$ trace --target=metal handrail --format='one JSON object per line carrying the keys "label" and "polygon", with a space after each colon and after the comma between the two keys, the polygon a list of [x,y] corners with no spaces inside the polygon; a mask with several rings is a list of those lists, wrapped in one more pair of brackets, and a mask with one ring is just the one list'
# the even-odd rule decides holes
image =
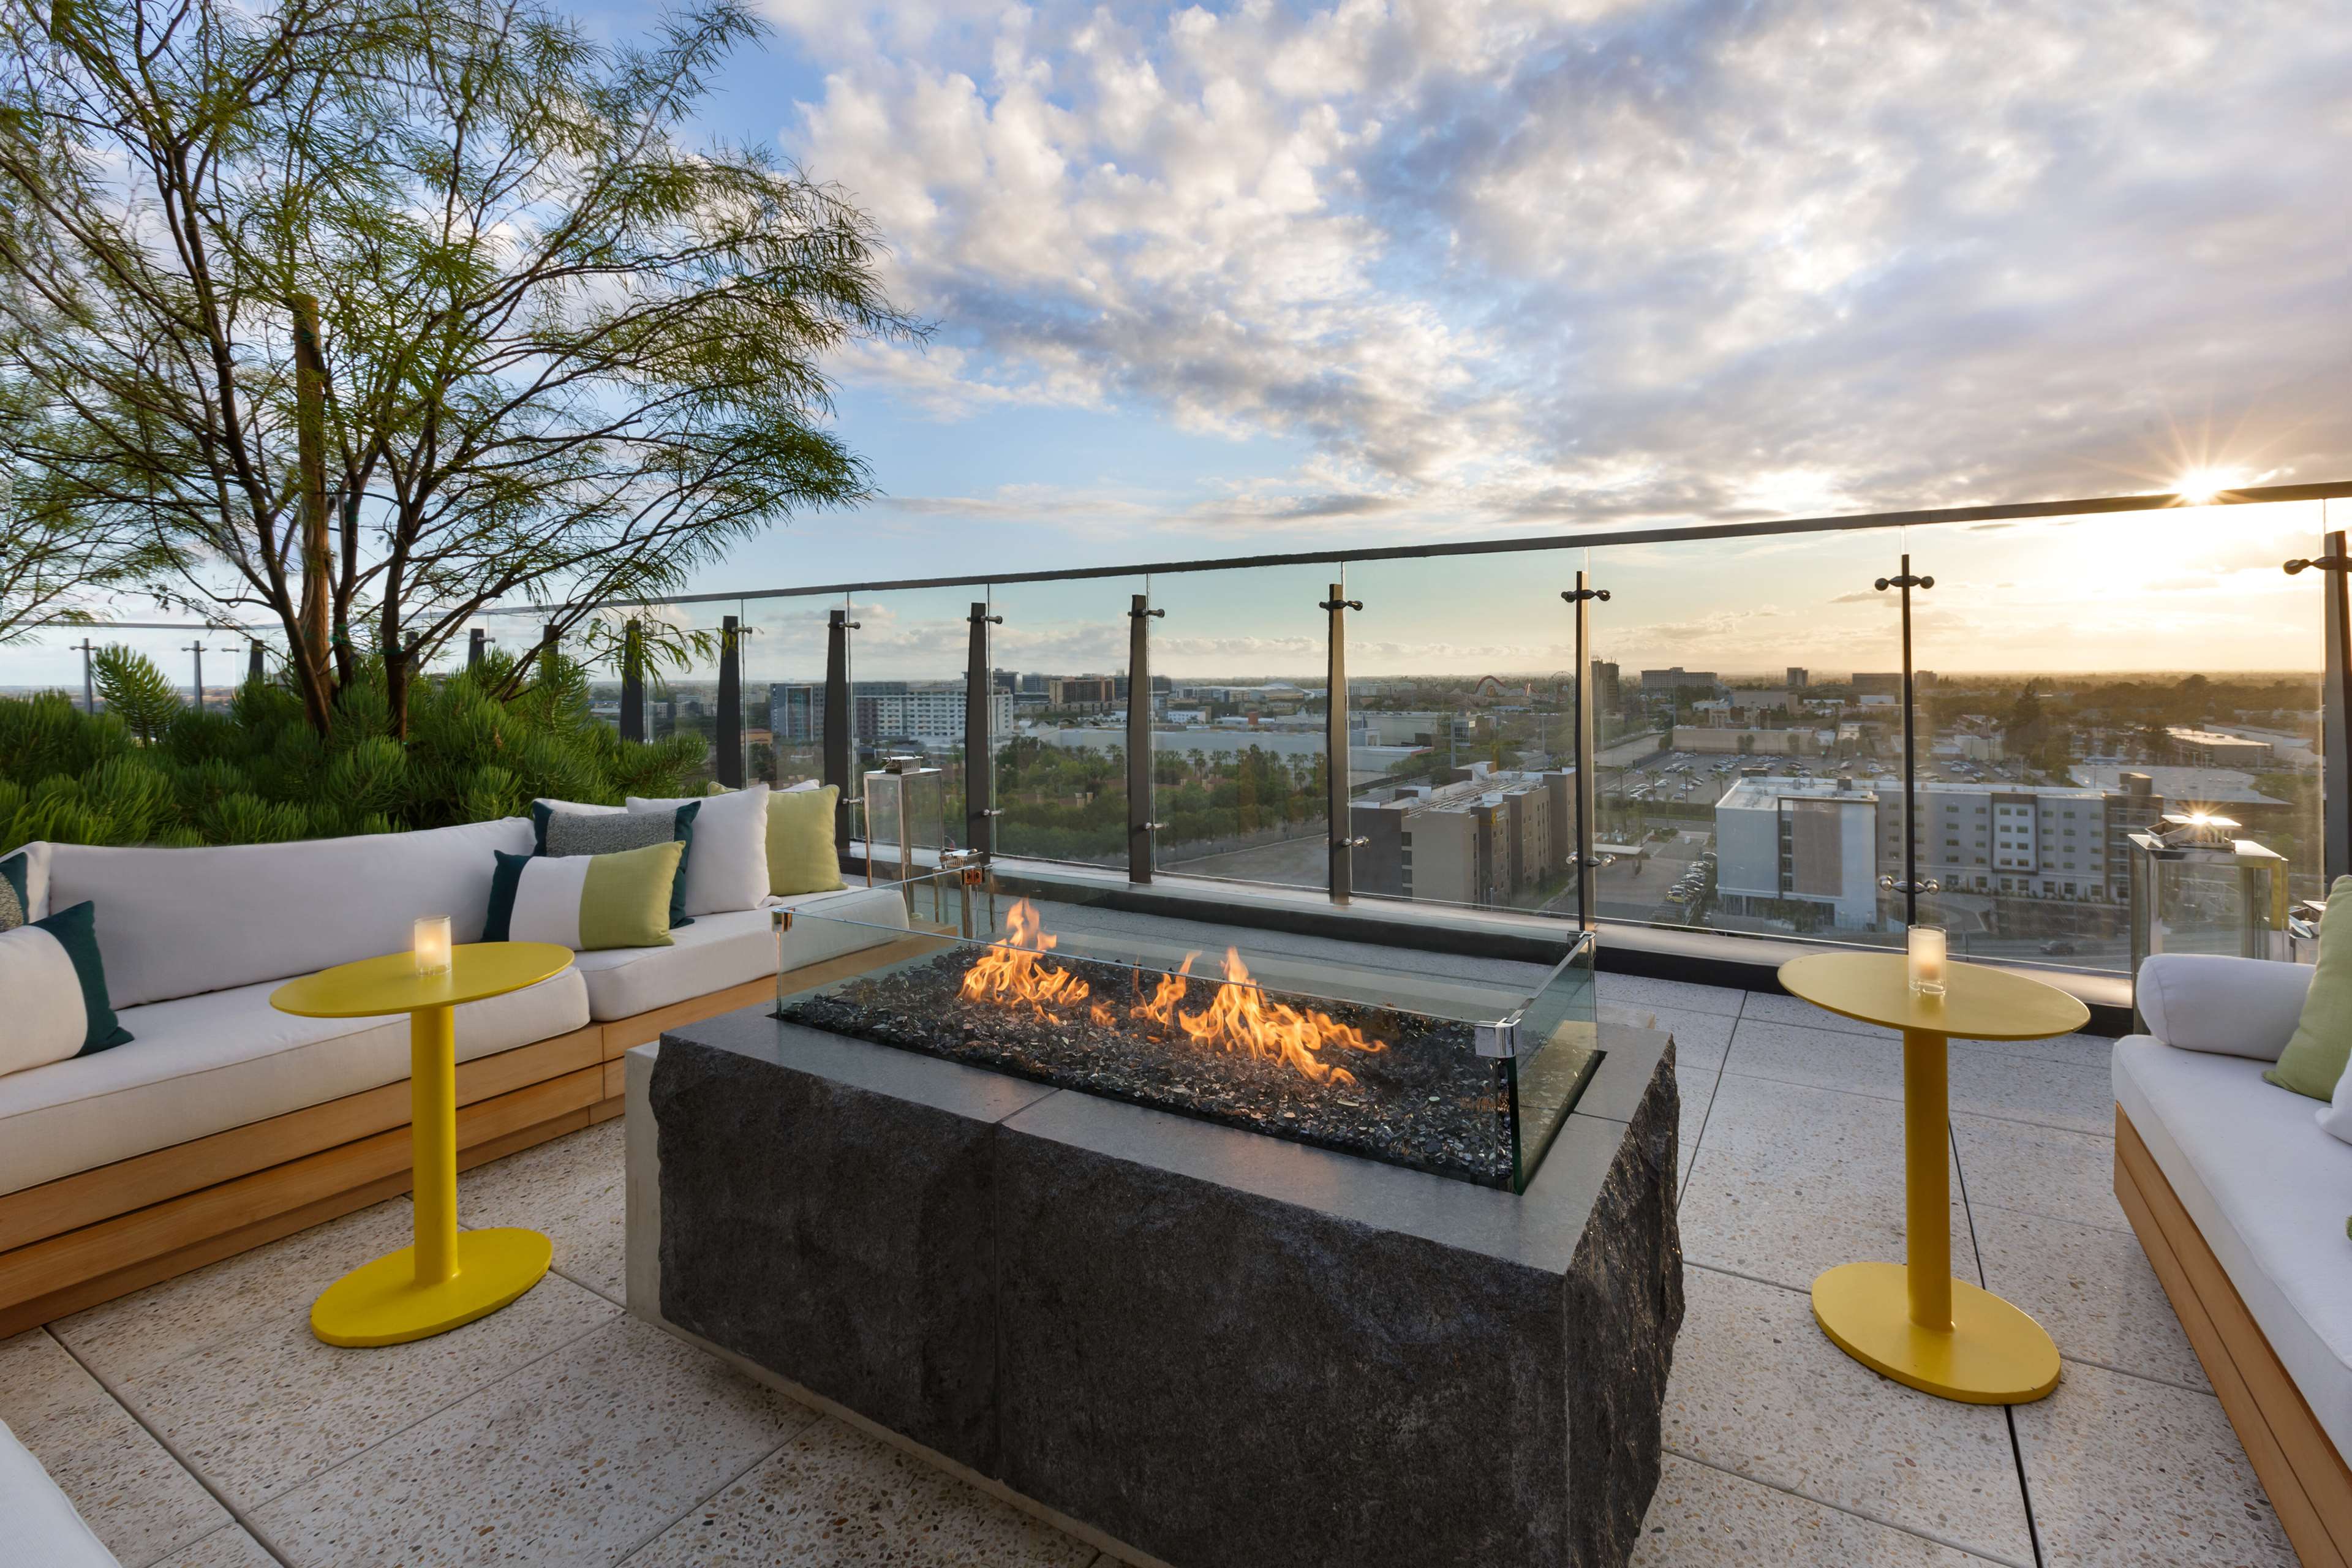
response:
{"label": "metal handrail", "polygon": [[2169,492],[1730,523],[1703,523],[1580,533],[1267,554],[1013,573],[981,573],[940,577],[845,582],[817,585],[715,592],[650,598],[487,608],[482,616],[534,615],[587,607],[651,606],[1030,583],[1057,582],[1294,565],[1337,564],[1376,561],[1591,548],[1889,528],[2352,499],[2352,479],[2315,483],[2247,488],[2193,501]]}

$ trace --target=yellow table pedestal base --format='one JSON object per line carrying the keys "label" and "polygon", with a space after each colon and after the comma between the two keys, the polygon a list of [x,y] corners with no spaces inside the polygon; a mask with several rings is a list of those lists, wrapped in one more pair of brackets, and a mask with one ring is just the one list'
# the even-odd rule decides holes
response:
{"label": "yellow table pedestal base", "polygon": [[551,1243],[544,1235],[520,1227],[460,1232],[457,1238],[457,1270],[451,1279],[432,1285],[418,1282],[414,1247],[405,1247],[363,1265],[341,1278],[314,1301],[310,1320],[315,1337],[329,1344],[353,1347],[383,1346],[432,1337],[497,1311],[526,1293],[546,1274],[551,1263]]}
{"label": "yellow table pedestal base", "polygon": [[2053,1392],[2060,1378],[2060,1356],[2053,1340],[2031,1316],[1994,1295],[1958,1279],[1950,1280],[1952,1329],[1939,1332],[1912,1322],[1906,1268],[1887,1262],[1856,1262],[1828,1270],[1815,1279],[1811,1294],[1816,1321],[1833,1343],[1866,1366],[1906,1385],[1952,1400],[1981,1404],[2019,1404],[2035,1401]]}

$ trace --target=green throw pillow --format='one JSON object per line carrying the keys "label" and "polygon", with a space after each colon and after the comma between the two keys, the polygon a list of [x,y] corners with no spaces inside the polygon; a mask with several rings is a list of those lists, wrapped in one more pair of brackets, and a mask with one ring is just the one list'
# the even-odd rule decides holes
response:
{"label": "green throw pillow", "polygon": [[835,835],[838,787],[828,785],[811,790],[771,791],[766,841],[771,895],[783,896],[835,890],[846,886],[841,876]]}
{"label": "green throw pillow", "polygon": [[610,854],[588,856],[520,856],[498,851],[483,941],[543,941],[580,951],[672,945],[668,919],[670,890],[685,846],[674,841]]}
{"label": "green throw pillow", "polygon": [[2274,1067],[2262,1074],[2272,1084],[2317,1100],[2331,1100],[2352,1052],[2352,877],[2341,877],[2332,885],[2321,925],[2318,958],[2298,1026]]}
{"label": "green throw pillow", "polygon": [[534,827],[534,853],[562,858],[610,854],[673,839],[682,847],[669,902],[668,923],[673,929],[695,923],[685,914],[685,900],[698,801],[681,805],[672,814],[632,814],[624,810],[567,811],[546,800],[533,801],[530,811]]}
{"label": "green throw pillow", "polygon": [[22,852],[0,860],[0,931],[15,929],[27,923],[29,906],[27,888],[27,858]]}

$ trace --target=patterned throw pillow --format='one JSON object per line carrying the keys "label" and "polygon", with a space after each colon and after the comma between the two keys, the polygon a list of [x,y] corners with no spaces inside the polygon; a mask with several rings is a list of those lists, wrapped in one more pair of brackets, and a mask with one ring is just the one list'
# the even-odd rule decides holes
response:
{"label": "patterned throw pillow", "polygon": [[27,858],[19,853],[0,860],[0,931],[9,931],[26,924],[30,904],[27,890]]}
{"label": "patterned throw pillow", "polygon": [[683,847],[673,840],[620,852],[589,856],[519,856],[498,851],[483,941],[548,941],[577,951],[672,945],[667,924],[668,902]]}
{"label": "patterned throw pillow", "polygon": [[671,812],[649,816],[610,808],[564,810],[544,800],[532,803],[530,812],[534,826],[535,855],[563,858],[614,854],[673,840],[682,846],[668,908],[668,923],[673,929],[693,923],[686,912],[686,895],[698,802],[687,804]]}
{"label": "patterned throw pillow", "polygon": [[0,1012],[0,1075],[107,1049],[131,1040],[111,1009],[95,934],[94,904],[85,901],[45,919],[24,923],[0,934],[0,994],[8,1003]]}

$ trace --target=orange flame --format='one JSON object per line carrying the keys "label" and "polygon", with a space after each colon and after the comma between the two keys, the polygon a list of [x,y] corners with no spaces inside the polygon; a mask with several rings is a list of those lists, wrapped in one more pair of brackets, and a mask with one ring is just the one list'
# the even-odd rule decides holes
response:
{"label": "orange flame", "polygon": [[1176,1023],[1197,1044],[1246,1051],[1252,1058],[1282,1061],[1313,1082],[1336,1085],[1356,1082],[1354,1075],[1320,1058],[1318,1052],[1333,1047],[1370,1053],[1386,1049],[1385,1042],[1377,1041],[1317,1010],[1297,1008],[1271,1000],[1253,981],[1236,949],[1229,947],[1224,964],[1224,979],[1207,1008],[1199,1013],[1177,1013]]}
{"label": "orange flame", "polygon": [[1043,931],[1041,920],[1034,905],[1024,899],[1013,906],[1008,917],[1009,933],[1003,944],[990,946],[966,973],[960,988],[963,998],[973,1001],[992,1001],[1003,1005],[1030,1005],[1041,1016],[1058,1020],[1049,1008],[1074,1007],[1089,997],[1089,986],[1069,971],[1041,963],[1041,954],[1055,948],[1058,939]]}
{"label": "orange flame", "polygon": [[[1178,972],[1159,975],[1151,994],[1128,1008],[1127,1017],[1156,1029],[1177,1033],[1202,1047],[1245,1052],[1255,1059],[1281,1062],[1318,1085],[1353,1084],[1355,1076],[1318,1054],[1335,1048],[1374,1054],[1388,1046],[1318,1011],[1272,1001],[1253,979],[1236,949],[1228,947],[1222,983],[1202,1012],[1181,1012],[1197,952],[1186,955]],[[1120,1014],[1104,1000],[1092,999],[1088,984],[1070,972],[1044,963],[1041,955],[1055,949],[1058,939],[1045,932],[1035,907],[1024,899],[1011,909],[1005,942],[987,948],[966,973],[960,990],[964,1000],[1034,1009],[1039,1016],[1058,1023],[1057,1008],[1070,1010],[1088,1003],[1087,1017],[1098,1027],[1118,1028]]]}

